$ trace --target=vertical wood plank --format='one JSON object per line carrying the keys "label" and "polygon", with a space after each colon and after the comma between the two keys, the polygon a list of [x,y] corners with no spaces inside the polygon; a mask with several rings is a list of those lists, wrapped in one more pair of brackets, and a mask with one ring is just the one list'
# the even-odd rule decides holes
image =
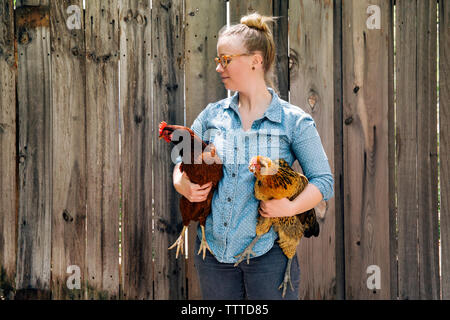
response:
{"label": "vertical wood plank", "polygon": [[0,151],[1,149],[0,158],[0,299],[7,299],[12,298],[15,285],[16,263],[16,237],[18,188],[17,179],[16,126],[16,82],[17,66],[15,60],[14,17],[13,0],[3,1],[0,5]]}
{"label": "vertical wood plank", "polygon": [[438,215],[438,183],[437,150],[437,76],[436,72],[437,50],[437,1],[417,1],[417,21],[416,25],[417,49],[417,78],[415,87],[417,92],[417,190],[418,215],[419,279],[419,294],[421,299],[439,299],[440,295],[439,262]]}
{"label": "vertical wood plank", "polygon": [[[83,5],[82,0],[73,1],[55,0],[50,3],[50,29],[52,53],[51,59],[52,117],[52,136],[47,140],[52,142],[52,156],[53,160],[52,175],[53,195],[52,214],[52,299],[84,299],[87,281],[86,274],[86,174],[86,115],[85,93],[86,69],[84,32]],[[79,288],[72,282],[73,287],[67,285],[68,276],[76,274],[70,267],[80,271],[81,282]]]}
{"label": "vertical wood plank", "polygon": [[163,141],[159,140],[157,128],[160,121],[165,121],[172,124],[184,124],[184,33],[183,29],[184,19],[184,0],[157,0],[152,2],[152,40],[153,64],[153,126],[154,130],[151,138],[154,145],[152,158],[153,162],[154,186],[154,210],[155,260],[154,299],[181,299],[186,297],[185,261],[181,258],[175,260],[175,252],[167,249],[177,238],[182,228],[182,222],[179,207],[179,196],[173,188],[172,176],[174,165],[171,159],[171,146]]}
{"label": "vertical wood plank", "polygon": [[442,299],[450,300],[450,131],[449,127],[450,119],[450,0],[440,0],[439,3],[439,140],[440,188],[440,231],[442,272],[441,277]]}
{"label": "vertical wood plank", "polygon": [[389,57],[388,66],[388,136],[388,149],[389,181],[389,229],[390,239],[389,243],[390,257],[390,268],[389,272],[390,278],[390,299],[395,300],[398,296],[398,263],[397,254],[398,250],[397,235],[396,195],[396,183],[395,179],[396,167],[395,134],[395,106],[394,102],[395,98],[394,77],[395,70],[394,69],[394,27],[394,14],[395,16],[394,6],[395,0],[390,0],[389,3],[390,9],[387,14],[388,14],[387,20],[390,21],[388,28],[389,35],[388,46],[388,53]]}
{"label": "vertical wood plank", "polygon": [[288,13],[289,1],[281,0],[273,0],[273,16],[278,17],[273,26],[273,33],[276,50],[275,64],[274,69],[274,88],[282,100],[289,101],[289,81],[288,36]]}
{"label": "vertical wood plank", "polygon": [[52,129],[52,118],[50,48],[49,12],[48,7],[17,7],[15,13],[18,62],[18,84],[19,144],[18,152],[19,168],[19,189],[20,195],[18,219],[18,248],[17,257],[16,298],[50,298],[50,290],[51,233],[52,179],[52,147],[51,143]]}
{"label": "vertical wood plank", "polygon": [[[185,90],[186,112],[186,126],[190,127],[197,116],[207,104],[222,99],[226,97],[226,90],[221,82],[219,75],[215,70],[216,66],[214,58],[217,54],[217,46],[218,32],[226,23],[226,2],[222,0],[215,0],[206,2],[202,0],[186,0],[185,19],[186,23],[185,34]],[[188,299],[201,299],[201,295],[197,273],[194,264],[194,255],[198,254],[194,251],[195,241],[197,237],[197,222],[192,222],[189,227],[188,232],[188,258],[186,262],[187,269],[186,271],[187,279]]]}
{"label": "vertical wood plank", "polygon": [[[343,139],[344,161],[344,207],[345,211],[344,224],[345,246],[345,290],[347,299],[389,299],[391,295],[390,288],[391,275],[390,230],[390,204],[389,183],[390,179],[389,166],[389,142],[388,137],[389,109],[392,91],[389,86],[390,55],[389,44],[392,40],[390,14],[391,7],[388,1],[358,1],[342,1],[343,49],[343,105],[344,135]],[[378,266],[381,288],[368,288],[367,279],[375,272],[367,269],[371,266]],[[374,27],[369,29],[368,24]]]}
{"label": "vertical wood plank", "polygon": [[86,43],[86,84],[86,111],[87,159],[87,236],[86,259],[87,275],[87,299],[117,299],[119,291],[119,234],[119,145],[118,70],[119,51],[118,10],[118,1],[111,1],[94,2],[90,1],[86,2],[86,15],[88,23],[85,31]]}
{"label": "vertical wood plank", "polygon": [[[290,103],[299,107],[314,118],[327,156],[334,175],[334,121],[333,48],[333,3],[326,1],[289,1],[290,56],[292,63],[290,70]],[[299,295],[301,299],[336,299],[336,255],[335,240],[335,216],[331,213],[335,211],[334,197],[327,202],[323,201],[316,208],[321,230],[319,238],[302,240],[297,250],[301,273],[300,291]]]}
{"label": "vertical wood plank", "polygon": [[341,300],[345,299],[345,271],[344,248],[344,218],[343,195],[343,151],[342,147],[343,137],[343,123],[342,118],[343,108],[342,77],[343,79],[342,68],[342,32],[343,28],[342,23],[342,0],[333,1],[333,54],[334,66],[333,70],[334,74],[334,131],[335,135],[334,142],[334,193],[335,209],[334,213],[335,217],[335,232],[336,262],[335,295],[333,298]]}
{"label": "vertical wood plank", "polygon": [[122,242],[121,271],[122,287],[121,298],[128,299],[153,299],[152,204],[152,186],[153,182],[152,169],[153,165],[152,154],[152,136],[158,134],[153,129],[152,106],[151,32],[152,28],[152,20],[149,1],[121,0],[120,5],[120,90],[121,136],[121,171],[122,193]]}
{"label": "vertical wood plank", "polygon": [[439,270],[437,192],[437,171],[436,72],[436,3],[432,1],[398,1],[397,6],[397,27],[398,35],[397,56],[397,136],[398,180],[399,264],[399,298],[404,299],[430,299],[439,297]]}

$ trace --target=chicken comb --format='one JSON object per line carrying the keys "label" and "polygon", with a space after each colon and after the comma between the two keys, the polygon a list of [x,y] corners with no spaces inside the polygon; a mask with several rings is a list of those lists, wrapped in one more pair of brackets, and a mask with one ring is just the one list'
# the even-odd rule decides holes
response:
{"label": "chicken comb", "polygon": [[159,134],[161,137],[162,133],[162,132],[167,125],[168,124],[164,121],[162,121],[159,125]]}

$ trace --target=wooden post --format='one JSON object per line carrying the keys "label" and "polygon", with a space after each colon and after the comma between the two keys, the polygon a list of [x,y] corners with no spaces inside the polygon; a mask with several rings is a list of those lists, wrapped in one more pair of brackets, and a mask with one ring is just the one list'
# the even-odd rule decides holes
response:
{"label": "wooden post", "polygon": [[86,75],[86,68],[84,32],[83,5],[82,0],[72,1],[70,6],[64,0],[55,0],[50,3],[50,30],[52,54],[51,59],[51,82],[52,132],[48,139],[52,147],[52,185],[53,189],[52,214],[52,299],[84,299],[87,285],[86,268],[86,151],[86,101],[85,97]]}
{"label": "wooden post", "polygon": [[390,180],[389,153],[390,147],[388,134],[390,130],[388,126],[391,122],[389,108],[392,104],[391,58],[389,45],[392,40],[391,25],[391,4],[387,1],[367,1],[355,0],[342,2],[342,18],[343,110],[344,192],[345,282],[346,299],[389,299],[391,295],[391,280],[393,264],[391,250],[391,225],[392,221],[390,209],[392,195],[389,184]]}
{"label": "wooden post", "polygon": [[155,244],[154,299],[182,299],[186,298],[185,262],[183,258],[176,259],[174,250],[169,251],[168,247],[177,239],[182,229],[182,221],[179,209],[179,196],[173,187],[172,177],[174,164],[171,158],[172,146],[158,138],[158,125],[163,120],[170,124],[184,124],[184,29],[183,0],[174,0],[170,1],[154,0],[152,4],[152,41],[153,63],[153,133],[151,137],[153,145],[154,205],[154,237]]}
{"label": "wooden post", "polygon": [[87,232],[86,261],[87,299],[117,299],[119,292],[119,123],[118,94],[119,26],[118,1],[86,1],[86,56],[86,104],[87,192]]}
{"label": "wooden post", "polygon": [[439,133],[440,141],[439,145],[440,181],[440,194],[441,198],[440,205],[440,231],[442,271],[441,280],[442,294],[441,299],[450,300],[450,132],[449,128],[450,118],[450,0],[440,0],[439,3]]}
{"label": "wooden post", "polygon": [[19,162],[19,187],[18,238],[16,291],[16,299],[31,298],[50,298],[50,262],[51,257],[52,213],[52,116],[51,83],[49,14],[48,1],[43,1],[34,7],[32,2],[20,1],[16,9],[16,30],[18,62],[18,84],[19,138],[18,158]]}
{"label": "wooden post", "polygon": [[[333,41],[333,6],[331,2],[323,1],[289,1],[289,23],[290,63],[290,103],[299,107],[311,115],[314,119],[333,173],[334,171],[334,149],[335,145],[333,130],[334,126]],[[315,210],[321,227],[319,238],[309,239],[302,239],[297,250],[301,273],[300,290],[299,295],[301,299],[336,299],[336,277],[335,218],[333,214],[335,210],[334,197],[326,203],[322,201]],[[300,166],[296,166],[296,170],[300,170]]]}
{"label": "wooden post", "polygon": [[16,237],[18,188],[17,177],[16,128],[16,85],[17,65],[15,59],[14,19],[13,0],[3,1],[0,5],[0,123],[0,233],[0,299],[12,298],[15,285],[16,263]]}
{"label": "wooden post", "polygon": [[[217,101],[226,97],[226,91],[224,86],[220,79],[219,74],[215,71],[216,65],[213,58],[217,55],[217,48],[218,32],[226,23],[226,2],[222,0],[207,1],[199,0],[186,0],[185,18],[186,22],[185,35],[185,78],[186,124],[189,128],[197,116],[206,106],[209,103]],[[186,261],[187,271],[188,299],[201,299],[201,295],[197,273],[194,266],[194,256],[198,253],[194,251],[194,247],[197,236],[197,222],[192,222],[189,227],[188,232],[189,237],[188,246],[188,260]]]}
{"label": "wooden post", "polygon": [[122,285],[121,299],[153,299],[153,261],[154,252],[152,248],[153,241],[152,230],[152,189],[153,181],[152,170],[154,163],[152,156],[152,149],[153,137],[158,132],[153,129],[154,121],[152,117],[152,93],[151,44],[152,20],[149,1],[122,0],[120,4],[119,22],[120,26],[120,81],[121,149],[122,215],[121,279]]}

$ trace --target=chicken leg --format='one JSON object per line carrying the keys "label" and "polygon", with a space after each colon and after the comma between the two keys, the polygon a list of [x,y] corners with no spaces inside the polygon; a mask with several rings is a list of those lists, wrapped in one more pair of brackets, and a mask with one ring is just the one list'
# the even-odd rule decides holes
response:
{"label": "chicken leg", "polygon": [[203,225],[199,226],[201,227],[202,234],[202,238],[200,246],[198,253],[199,256],[202,251],[203,251],[203,260],[205,259],[206,251],[207,249],[212,255],[212,252],[206,240],[205,233],[205,229]]}
{"label": "chicken leg", "polygon": [[283,289],[282,296],[284,299],[286,292],[286,291],[288,284],[290,284],[291,290],[294,291],[294,289],[291,280],[290,272],[291,268],[292,258],[289,258],[287,264],[285,271],[284,279],[282,283],[280,285],[278,289]]}
{"label": "chicken leg", "polygon": [[257,241],[266,233],[268,232],[272,225],[272,219],[260,216],[259,215],[258,220],[256,227],[256,236],[253,240],[245,249],[242,253],[234,257],[239,259],[234,265],[235,267],[246,258],[247,258],[247,264],[249,264],[249,262],[251,255],[256,255],[254,251],[252,250]]}
{"label": "chicken leg", "polygon": [[251,255],[256,255],[254,251],[252,250],[257,241],[259,240],[262,235],[257,235],[253,240],[245,249],[241,254],[234,256],[235,258],[239,258],[237,262],[234,265],[235,267],[239,265],[239,263],[243,261],[246,257],[247,259],[247,264],[249,264],[249,262]]}
{"label": "chicken leg", "polygon": [[188,227],[189,226],[183,226],[183,228],[180,235],[176,241],[168,249],[170,250],[174,248],[176,245],[177,249],[176,254],[176,258],[178,258],[179,251],[181,250],[181,254],[184,254],[184,243],[185,233]]}

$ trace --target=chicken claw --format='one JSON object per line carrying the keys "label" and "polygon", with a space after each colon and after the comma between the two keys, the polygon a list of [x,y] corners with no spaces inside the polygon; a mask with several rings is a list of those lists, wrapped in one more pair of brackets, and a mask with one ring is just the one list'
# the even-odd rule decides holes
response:
{"label": "chicken claw", "polygon": [[284,280],[283,281],[280,285],[278,289],[281,290],[279,289],[283,288],[282,297],[283,299],[285,296],[286,292],[288,284],[288,282],[290,286],[292,291],[294,291],[294,289],[291,281],[290,272],[292,260],[292,258],[288,260],[287,266],[285,272]]}
{"label": "chicken claw", "polygon": [[256,254],[252,249],[261,236],[256,236],[253,240],[245,249],[241,254],[234,256],[235,258],[239,258],[239,259],[234,265],[235,267],[239,265],[239,263],[243,261],[246,257],[247,259],[247,264],[249,264],[249,262],[251,255],[255,256]]}
{"label": "chicken claw", "polygon": [[199,256],[202,251],[203,251],[203,261],[205,258],[206,254],[206,250],[210,250],[209,251],[212,255],[212,252],[206,240],[204,226],[201,225],[202,234],[202,238],[200,246],[198,253]]}
{"label": "chicken claw", "polygon": [[174,248],[176,245],[177,249],[176,254],[176,258],[178,258],[179,252],[180,250],[182,255],[184,254],[184,241],[185,233],[187,229],[187,226],[183,226],[183,228],[180,235],[176,241],[168,249],[170,250]]}

